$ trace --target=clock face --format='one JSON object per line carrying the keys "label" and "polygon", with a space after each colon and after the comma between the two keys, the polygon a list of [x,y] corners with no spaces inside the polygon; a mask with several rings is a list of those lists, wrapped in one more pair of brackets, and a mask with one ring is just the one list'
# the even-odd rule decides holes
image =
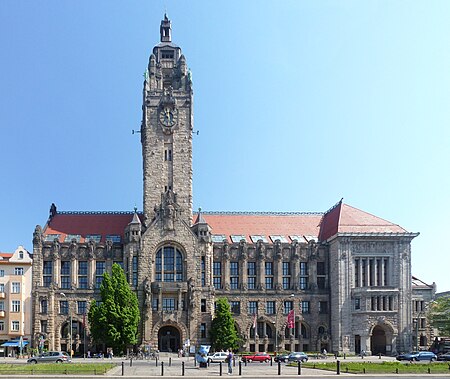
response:
{"label": "clock face", "polygon": [[160,114],[159,118],[162,125],[166,127],[171,127],[175,125],[176,121],[175,110],[170,107],[165,107],[160,110]]}

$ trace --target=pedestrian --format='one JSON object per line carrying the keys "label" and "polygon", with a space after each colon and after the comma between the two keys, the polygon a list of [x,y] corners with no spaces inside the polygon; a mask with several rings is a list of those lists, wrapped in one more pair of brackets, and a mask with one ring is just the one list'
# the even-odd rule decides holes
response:
{"label": "pedestrian", "polygon": [[228,368],[228,375],[231,375],[232,373],[232,364],[233,356],[231,348],[228,352],[227,358]]}
{"label": "pedestrian", "polygon": [[87,358],[91,358],[91,353],[89,349],[87,353]]}

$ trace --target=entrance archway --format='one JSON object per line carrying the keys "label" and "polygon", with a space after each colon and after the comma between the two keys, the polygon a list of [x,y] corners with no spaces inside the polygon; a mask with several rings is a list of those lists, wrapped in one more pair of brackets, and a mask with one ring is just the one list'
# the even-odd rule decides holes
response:
{"label": "entrance archway", "polygon": [[164,326],[159,330],[158,335],[158,347],[159,351],[164,352],[177,352],[181,348],[180,339],[180,333],[178,329],[172,326]]}
{"label": "entrance archway", "polygon": [[372,332],[371,341],[371,350],[372,354],[376,355],[377,354],[386,354],[386,333],[384,329],[380,326],[378,325],[373,328]]}

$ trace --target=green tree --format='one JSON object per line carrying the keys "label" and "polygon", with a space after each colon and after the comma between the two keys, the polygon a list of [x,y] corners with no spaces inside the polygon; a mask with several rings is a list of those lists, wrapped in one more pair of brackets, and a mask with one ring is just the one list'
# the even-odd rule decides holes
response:
{"label": "green tree", "polygon": [[108,347],[112,347],[115,352],[125,352],[128,345],[133,345],[137,343],[138,328],[140,317],[137,296],[131,289],[127,281],[123,269],[117,264],[113,264],[111,276],[106,271],[103,275],[103,280],[100,287],[101,299],[101,303],[97,305],[95,299],[91,304],[88,316],[91,331],[91,335],[95,343],[104,343]]}
{"label": "green tree", "polygon": [[439,333],[443,336],[450,336],[450,296],[443,296],[438,298],[430,304],[429,309],[428,317],[431,324],[434,328],[438,329]]}
{"label": "green tree", "polygon": [[221,350],[230,349],[237,350],[239,347],[240,340],[235,326],[233,317],[231,313],[230,306],[226,298],[219,298],[216,303],[216,309],[215,316],[212,321],[210,333],[213,347],[217,350]]}

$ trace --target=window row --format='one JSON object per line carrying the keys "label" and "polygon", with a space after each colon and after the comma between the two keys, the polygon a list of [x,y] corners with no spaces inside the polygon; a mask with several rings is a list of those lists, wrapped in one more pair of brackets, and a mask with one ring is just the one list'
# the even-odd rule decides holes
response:
{"label": "window row", "polygon": [[[77,306],[76,313],[80,315],[84,315],[87,314],[87,301],[77,301]],[[59,303],[59,314],[65,314],[65,315],[69,314],[69,301],[67,300],[60,300]],[[48,312],[48,300],[43,298],[40,302],[40,313],[43,314],[47,314]]]}
{"label": "window row", "polygon": [[[10,289],[11,293],[15,293],[17,294],[21,293],[21,282],[13,282],[11,283],[11,287]],[[5,293],[5,283],[0,283],[0,293]]]}
{"label": "window row", "polygon": [[[283,289],[291,289],[294,283],[293,270],[293,262],[282,262],[281,280]],[[275,289],[276,278],[274,268],[274,262],[264,262],[264,272],[262,273],[264,285],[266,289]],[[240,278],[239,261],[231,261],[229,264],[229,279],[230,289],[239,289],[239,286],[243,279]],[[213,261],[213,284],[216,289],[223,289],[224,275],[223,265],[221,261]],[[247,275],[246,284],[248,289],[257,289],[257,262],[247,262]],[[308,262],[300,262],[299,267],[298,285],[301,290],[308,290],[309,280],[309,271]],[[317,262],[317,273],[315,282],[318,289],[326,289],[326,275],[325,262]]]}
{"label": "window row", "polygon": [[[11,304],[10,312],[17,313],[21,311],[21,301],[19,300],[13,300],[12,299]],[[0,301],[0,311],[6,311],[5,305],[5,301]]]}
{"label": "window row", "polygon": [[[24,268],[22,267],[15,267],[14,270],[14,275],[24,275]],[[5,271],[4,269],[0,269],[0,277],[4,277],[5,275]]]}
{"label": "window row", "polygon": [[[20,321],[11,321],[11,331],[16,331],[16,332],[20,331]],[[4,321],[0,321],[0,331],[5,331],[5,323]]]}
{"label": "window row", "polygon": [[375,258],[359,258],[355,259],[354,264],[354,271],[355,275],[354,282],[355,287],[383,286],[389,286],[389,271],[390,267],[388,258]]}

